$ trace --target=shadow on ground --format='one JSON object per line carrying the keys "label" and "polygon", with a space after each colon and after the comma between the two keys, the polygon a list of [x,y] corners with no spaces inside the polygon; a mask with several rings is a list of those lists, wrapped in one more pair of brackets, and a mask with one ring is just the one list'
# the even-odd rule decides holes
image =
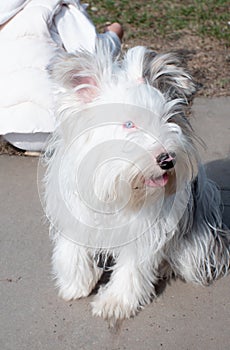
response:
{"label": "shadow on ground", "polygon": [[219,159],[221,160],[216,160],[208,163],[205,165],[208,176],[208,177],[216,183],[220,189],[221,193],[222,200],[224,208],[223,209],[223,220],[225,224],[229,227],[230,227],[230,159]]}

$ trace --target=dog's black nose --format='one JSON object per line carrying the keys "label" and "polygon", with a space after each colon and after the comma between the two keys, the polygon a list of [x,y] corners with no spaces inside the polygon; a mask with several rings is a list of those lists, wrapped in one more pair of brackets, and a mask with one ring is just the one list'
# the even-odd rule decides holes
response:
{"label": "dog's black nose", "polygon": [[161,169],[165,170],[169,170],[169,169],[173,168],[176,162],[176,154],[174,152],[170,152],[168,153],[161,153],[161,154],[157,156],[156,160],[158,165],[159,165]]}

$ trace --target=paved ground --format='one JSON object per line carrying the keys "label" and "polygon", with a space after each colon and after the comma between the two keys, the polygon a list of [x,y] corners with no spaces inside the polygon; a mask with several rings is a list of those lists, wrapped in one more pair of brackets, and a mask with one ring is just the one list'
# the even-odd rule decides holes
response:
{"label": "paved ground", "polygon": [[[36,179],[37,169],[37,159],[31,158],[0,156],[0,163],[0,261],[1,265],[0,278],[0,350],[7,350],[102,350],[106,349],[151,350],[230,350],[230,276],[220,280],[210,287],[205,288],[183,283],[178,280],[168,285],[158,299],[148,306],[135,318],[124,323],[120,332],[116,335],[108,329],[105,322],[91,316],[89,302],[93,298],[67,303],[57,297],[50,274],[50,256],[51,248],[48,237],[48,230],[38,196]],[[206,142],[207,150],[201,150],[202,157],[208,164],[209,173],[220,185],[225,206],[224,220],[230,225],[230,98],[211,99],[197,99],[193,107],[196,118],[194,127]]]}

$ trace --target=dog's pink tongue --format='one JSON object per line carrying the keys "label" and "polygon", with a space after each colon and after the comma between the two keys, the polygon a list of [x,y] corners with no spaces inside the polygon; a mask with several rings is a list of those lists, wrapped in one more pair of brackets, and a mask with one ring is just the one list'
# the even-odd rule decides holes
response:
{"label": "dog's pink tongue", "polygon": [[152,178],[145,180],[145,184],[150,187],[163,187],[167,184],[168,180],[168,174],[166,173],[164,174],[162,175],[164,176],[160,176],[156,178]]}

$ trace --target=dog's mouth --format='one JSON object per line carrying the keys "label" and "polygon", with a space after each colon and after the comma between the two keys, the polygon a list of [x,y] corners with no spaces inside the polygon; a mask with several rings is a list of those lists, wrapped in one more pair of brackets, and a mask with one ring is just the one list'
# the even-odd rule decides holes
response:
{"label": "dog's mouth", "polygon": [[156,177],[152,176],[148,179],[145,180],[145,184],[149,187],[164,187],[167,183],[169,179],[169,177],[168,173],[165,173],[160,176]]}

